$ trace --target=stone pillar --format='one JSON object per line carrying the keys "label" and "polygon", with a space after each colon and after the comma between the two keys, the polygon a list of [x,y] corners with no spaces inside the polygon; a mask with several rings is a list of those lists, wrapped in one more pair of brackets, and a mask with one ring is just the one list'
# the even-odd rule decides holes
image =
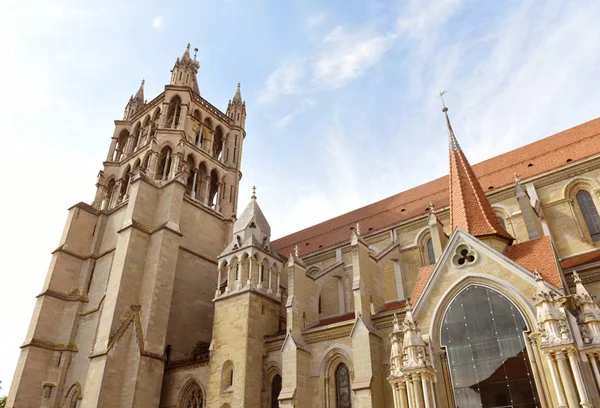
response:
{"label": "stone pillar", "polygon": [[576,390],[571,377],[570,368],[567,359],[563,351],[556,351],[555,354],[561,379],[565,392],[569,408],[575,408],[579,407],[577,395]]}
{"label": "stone pillar", "polygon": [[187,115],[188,107],[188,105],[183,105],[183,103],[180,107],[179,123],[177,125],[177,129],[184,129],[185,124]]}
{"label": "stone pillar", "polygon": [[415,408],[416,406],[414,392],[413,384],[410,378],[410,376],[406,376],[406,383],[405,381],[407,391],[408,407],[411,408]]}
{"label": "stone pillar", "polygon": [[248,287],[252,287],[252,277],[253,261],[253,257],[249,257],[249,263],[248,276],[247,285]]}
{"label": "stone pillar", "polygon": [[580,403],[581,407],[587,408],[592,406],[589,399],[582,375],[578,360],[577,352],[573,349],[569,349],[567,352],[571,368],[575,381],[577,389],[579,395]]}
{"label": "stone pillar", "polygon": [[166,180],[168,176],[167,169],[168,171],[171,159],[171,153],[170,153],[166,156],[165,161],[165,165],[163,169],[163,171],[161,175],[161,180]]}
{"label": "stone pillar", "polygon": [[424,398],[424,404],[425,408],[431,408],[431,397],[429,394],[430,389],[429,386],[429,379],[424,373],[422,374],[421,375],[421,379],[422,387]]}
{"label": "stone pillar", "polygon": [[104,201],[107,191],[107,187],[99,183],[97,184],[96,185],[97,189],[96,194],[94,200],[92,204],[93,207],[99,210],[102,210],[102,202]]}
{"label": "stone pillar", "polygon": [[194,169],[190,170],[193,172],[193,178],[192,189],[191,194],[190,194],[192,199],[196,199],[197,178],[198,171],[197,173],[196,169]]}
{"label": "stone pillar", "polygon": [[272,266],[271,268],[270,266],[268,274],[269,272],[268,278],[269,276],[268,285],[268,293],[272,293]]}
{"label": "stone pillar", "polygon": [[325,402],[324,407],[326,408],[330,408],[330,401],[329,382],[329,378],[328,376],[324,378],[324,394]]}
{"label": "stone pillar", "polygon": [[412,376],[413,388],[415,392],[416,402],[416,408],[423,408],[425,407],[423,391],[421,384],[421,377],[423,377],[419,374],[415,374]]}
{"label": "stone pillar", "polygon": [[207,206],[209,205],[208,200],[209,200],[210,190],[210,176],[208,175],[206,176],[205,177],[205,194],[203,200],[204,205]]}
{"label": "stone pillar", "polygon": [[398,388],[398,390],[399,404],[400,408],[409,408],[408,398],[407,393],[407,387],[405,382],[401,382],[396,384]]}
{"label": "stone pillar", "polygon": [[180,153],[171,153],[170,158],[171,156],[171,164],[169,173],[169,179],[170,179],[174,178],[177,173],[180,160]]}
{"label": "stone pillar", "polygon": [[600,373],[597,362],[595,353],[592,353],[588,355],[589,360],[592,367],[597,384],[600,384]]}
{"label": "stone pillar", "polygon": [[258,279],[257,288],[262,288],[262,284],[264,271],[264,263],[262,263],[258,265],[259,271]]}
{"label": "stone pillar", "polygon": [[542,408],[551,408],[551,398],[549,395],[548,386],[543,368],[543,364],[536,341],[528,335],[525,340],[528,355],[530,356],[530,362],[534,378],[542,404]]}
{"label": "stone pillar", "polygon": [[215,210],[216,212],[220,212],[220,204],[222,191],[223,183],[218,181],[217,188],[215,204]]}
{"label": "stone pillar", "polygon": [[280,296],[280,277],[281,273],[280,272],[276,272],[277,276],[277,278],[276,285],[277,283],[276,291],[276,295]]}
{"label": "stone pillar", "polygon": [[220,294],[220,285],[222,269],[222,266],[221,266],[219,267],[218,268],[218,273],[217,286],[215,296],[216,299]]}
{"label": "stone pillar", "polygon": [[214,131],[212,129],[208,129],[209,141],[209,153],[212,157],[213,155],[214,135]]}
{"label": "stone pillar", "polygon": [[106,161],[113,161],[114,153],[115,155],[115,150],[118,140],[117,138],[112,138],[111,143],[107,157]]}

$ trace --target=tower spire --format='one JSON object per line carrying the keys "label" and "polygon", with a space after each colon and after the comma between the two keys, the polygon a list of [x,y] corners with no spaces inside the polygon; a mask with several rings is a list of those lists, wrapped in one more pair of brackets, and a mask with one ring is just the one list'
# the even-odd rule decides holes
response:
{"label": "tower spire", "polygon": [[452,128],[448,114],[448,109],[445,105],[442,110],[445,116],[449,137],[450,170],[449,174],[450,194],[450,218],[452,231],[458,227],[475,236],[496,236],[511,243],[513,238],[500,224],[473,170],[459,144]]}
{"label": "tower spire", "polygon": [[191,44],[188,43],[182,57],[176,59],[174,67],[171,72],[172,72],[171,85],[184,86],[191,87],[196,93],[200,94],[196,76],[196,75],[200,67],[200,65],[196,58],[197,54],[197,48],[194,49],[195,52],[193,60],[190,55]]}
{"label": "tower spire", "polygon": [[145,80],[143,79],[141,83],[140,87],[134,97],[134,99],[144,102],[144,90]]}

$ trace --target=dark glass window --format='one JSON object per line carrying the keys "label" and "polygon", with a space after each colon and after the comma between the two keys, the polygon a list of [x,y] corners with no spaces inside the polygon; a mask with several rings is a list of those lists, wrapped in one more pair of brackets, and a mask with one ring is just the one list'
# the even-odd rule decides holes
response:
{"label": "dark glass window", "polygon": [[463,290],[452,302],[445,314],[442,327],[441,342],[446,347],[456,405],[461,408],[496,408],[505,407],[532,408],[540,406],[525,346],[523,331],[528,330],[523,317],[511,302],[494,290],[480,286],[472,285]]}
{"label": "dark glass window", "polygon": [[502,227],[506,230],[506,225],[504,219],[500,217],[497,217],[498,220]]}
{"label": "dark glass window", "polygon": [[589,192],[584,190],[580,190],[576,195],[577,201],[587,226],[589,232],[593,241],[600,241],[600,216]]}
{"label": "dark glass window", "polygon": [[271,408],[277,408],[279,407],[278,398],[282,388],[282,380],[281,376],[277,374],[275,376],[272,381],[271,390]]}
{"label": "dark glass window", "polygon": [[351,408],[351,398],[350,377],[348,368],[345,364],[341,363],[337,368],[335,373],[336,393],[336,408]]}
{"label": "dark glass window", "polygon": [[427,242],[426,244],[428,260],[429,260],[429,264],[435,264],[435,255],[433,247],[432,239],[430,237]]}
{"label": "dark glass window", "polygon": [[203,408],[203,404],[202,393],[198,385],[193,385],[190,389],[187,394],[186,399],[184,403],[184,408]]}

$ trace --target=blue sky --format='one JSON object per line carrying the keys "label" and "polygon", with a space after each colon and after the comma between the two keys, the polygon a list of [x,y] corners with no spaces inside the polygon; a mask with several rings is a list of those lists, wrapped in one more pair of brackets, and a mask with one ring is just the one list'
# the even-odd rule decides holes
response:
{"label": "blue sky", "polygon": [[248,116],[243,158],[240,209],[244,209],[252,185],[256,183],[260,202],[276,238],[443,175],[448,169],[445,126],[436,94],[442,88],[450,89],[446,99],[456,133],[470,160],[474,163],[599,116],[600,3],[595,1],[476,1],[472,0],[340,1],[149,1],[3,0],[0,9],[0,78],[3,94],[0,100],[0,132],[4,146],[0,168],[5,188],[0,213],[5,215],[0,248],[0,379],[3,385],[0,395],[7,393],[35,300],[45,278],[51,251],[57,246],[69,205],[93,199],[95,178],[109,146],[114,119],[120,119],[129,95],[135,92],[142,78],[146,80],[146,97],[151,100],[170,79],[169,71],[189,41],[198,49],[200,94],[223,111],[239,80],[247,104]]}

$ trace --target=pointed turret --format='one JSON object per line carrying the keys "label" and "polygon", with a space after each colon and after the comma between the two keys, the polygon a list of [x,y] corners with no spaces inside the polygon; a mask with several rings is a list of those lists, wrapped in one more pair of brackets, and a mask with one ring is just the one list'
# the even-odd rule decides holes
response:
{"label": "pointed turret", "polygon": [[583,339],[586,344],[600,345],[600,309],[593,297],[592,297],[584,286],[580,277],[576,271],[573,271],[573,276],[576,289],[574,297],[575,303],[579,310],[579,319]]}
{"label": "pointed turret", "polygon": [[193,60],[190,55],[190,46],[189,42],[181,58],[177,58],[174,67],[171,72],[172,72],[171,85],[184,86],[191,87],[195,92],[199,94],[199,90],[196,75],[200,67],[200,65],[196,58],[198,49],[195,49]]}
{"label": "pointed turret", "polygon": [[469,163],[455,136],[447,113],[448,109],[444,106],[443,111],[445,115],[449,137],[450,165],[449,181],[450,187],[450,217],[452,230],[459,227],[474,236],[479,237],[497,237],[509,243],[514,239],[502,226],[498,220]]}
{"label": "pointed turret", "polygon": [[515,182],[515,195],[517,199],[523,220],[530,240],[540,238],[544,235],[542,225],[535,208],[532,204],[530,197],[525,188],[521,184],[519,175],[516,172],[514,176]]}
{"label": "pointed turret", "polygon": [[246,107],[245,103],[242,99],[241,92],[241,84],[238,82],[236,91],[232,100],[229,101],[226,113],[231,119],[233,119],[235,124],[243,128],[245,126],[246,112]]}
{"label": "pointed turret", "polygon": [[136,112],[140,110],[145,104],[144,99],[144,86],[145,82],[143,79],[140,86],[134,97],[132,94],[125,108],[124,120],[128,120],[135,116]]}
{"label": "pointed turret", "polygon": [[547,286],[537,268],[534,272],[534,276],[537,283],[537,288],[533,298],[534,303],[536,307],[536,318],[541,336],[541,346],[551,346],[559,344],[564,344],[572,342],[572,338],[567,325],[565,314],[561,307],[566,299],[558,294],[557,292]]}

